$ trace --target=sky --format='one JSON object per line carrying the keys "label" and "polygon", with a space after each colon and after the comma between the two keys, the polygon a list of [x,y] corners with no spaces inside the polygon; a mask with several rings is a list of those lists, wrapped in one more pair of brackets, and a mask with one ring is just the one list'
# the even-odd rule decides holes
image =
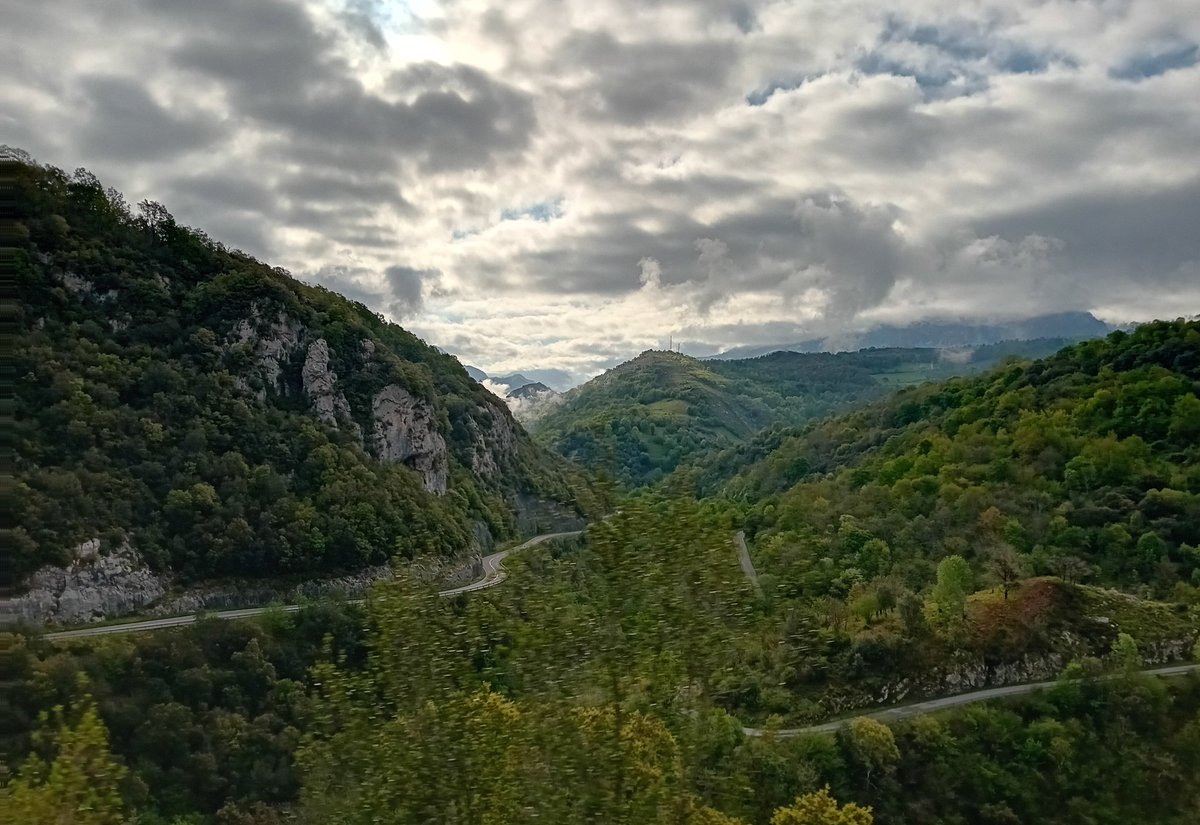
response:
{"label": "sky", "polygon": [[2,0],[0,140],[60,168],[86,167],[134,201],[162,201],[181,223],[359,301],[490,374],[521,371],[564,386],[671,339],[697,356],[740,345],[790,341],[921,319],[1013,319],[1051,311],[1082,310],[1119,322],[1195,314],[1200,304],[1200,23],[1194,0],[1040,0],[1036,2],[786,0],[203,0]]}

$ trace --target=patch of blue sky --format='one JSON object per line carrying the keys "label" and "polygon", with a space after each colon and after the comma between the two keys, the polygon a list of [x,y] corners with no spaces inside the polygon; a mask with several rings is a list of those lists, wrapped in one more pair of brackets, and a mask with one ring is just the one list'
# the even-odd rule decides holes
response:
{"label": "patch of blue sky", "polygon": [[1109,70],[1109,75],[1116,79],[1136,81],[1164,74],[1173,70],[1188,68],[1200,62],[1200,45],[1193,42],[1184,41],[1167,44],[1133,55],[1120,64]]}
{"label": "patch of blue sky", "polygon": [[752,107],[763,106],[776,92],[788,92],[798,89],[806,83],[823,76],[819,73],[811,75],[798,75],[790,78],[774,79],[769,81],[761,87],[747,94],[745,98],[746,103]]}
{"label": "patch of blue sky", "polygon": [[549,222],[562,216],[563,211],[561,198],[551,201],[542,201],[526,206],[504,209],[501,214],[501,221],[532,220],[542,222]]}

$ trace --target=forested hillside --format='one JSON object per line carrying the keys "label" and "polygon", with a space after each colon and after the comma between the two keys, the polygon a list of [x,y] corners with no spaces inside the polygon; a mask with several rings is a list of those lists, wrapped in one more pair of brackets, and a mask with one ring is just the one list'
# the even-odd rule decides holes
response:
{"label": "forested hillside", "polygon": [[691,464],[715,450],[745,443],[763,427],[799,425],[884,395],[898,387],[981,370],[1011,356],[1035,357],[1053,352],[1065,343],[1054,338],[987,345],[954,353],[930,349],[874,349],[839,354],[779,352],[751,359],[702,361],[672,352],[648,351],[575,389],[531,427],[539,442],[589,467],[611,469],[624,485],[634,488],[657,482],[681,465]]}
{"label": "forested hillside", "polygon": [[[36,637],[8,639],[14,675],[0,697],[1,745],[13,776],[0,787],[5,805],[22,822],[150,823],[234,825],[541,821],[728,825],[974,823],[1192,822],[1200,798],[1200,678],[1139,676],[1145,666],[1200,659],[1200,587],[1195,586],[1199,324],[1157,323],[983,375],[920,388],[783,438],[766,459],[743,468],[720,495],[697,501],[683,494],[686,473],[655,491],[625,498],[613,515],[593,521],[583,539],[509,558],[510,578],[500,587],[446,600],[408,575],[377,586],[364,609],[323,606],[245,626],[207,622],[181,633],[53,643]],[[774,733],[863,709],[1043,679],[1054,686],[1022,699],[964,707],[889,725],[861,716],[835,732]],[[757,571],[741,570],[735,547],[744,529]]]}
{"label": "forested hillside", "polygon": [[[6,809],[39,825],[87,800],[93,817],[71,821],[109,825],[136,811],[140,822],[182,824],[509,822],[753,825],[823,822],[868,824],[1144,821],[1184,825],[1200,802],[1200,678],[1157,681],[1133,673],[1168,633],[1193,646],[1198,623],[1171,608],[1063,584],[1062,596],[1109,600],[1045,622],[1046,600],[976,594],[965,627],[949,616],[911,622],[906,608],[837,615],[822,600],[777,598],[760,598],[738,568],[722,509],[648,497],[629,502],[590,532],[585,546],[564,545],[512,560],[511,580],[501,587],[448,601],[404,578],[378,587],[364,611],[321,608],[268,618],[261,626],[212,622],[172,634],[55,644],[21,639],[10,649],[14,676],[0,704],[9,733],[0,744],[17,777],[4,788]],[[1065,631],[1077,639],[1076,658],[1056,687],[1030,699],[949,711],[889,727],[864,718],[834,734],[752,735],[742,725],[777,726],[829,714],[853,695],[874,704],[880,684],[898,685],[943,666],[967,675],[974,661],[1019,662]],[[931,589],[918,597],[933,609],[939,596]],[[1080,678],[1115,670],[1113,682]],[[57,706],[64,710],[37,723],[37,713]],[[996,630],[1028,632],[998,640]]]}
{"label": "forested hillside", "polygon": [[[935,564],[946,555],[962,555],[981,573],[987,566],[1144,589],[1165,597],[1178,585],[1200,584],[1200,321],[1159,322],[1069,347],[1039,362],[1011,364],[986,375],[907,390],[888,400],[791,434],[775,434],[773,450],[739,470],[724,486],[725,499],[743,503],[761,555],[776,559],[787,589],[816,596],[850,588],[858,582],[899,580],[915,588],[933,580]],[[699,485],[712,487],[715,475],[737,468],[736,456],[726,456]]]}
{"label": "forested hillside", "polygon": [[472,381],[458,362],[362,306],[320,288],[314,288],[176,222],[160,204],[144,203],[135,211],[83,169],[71,175],[25,162],[7,166],[16,214],[15,388],[13,477],[4,495],[15,520],[4,530],[6,561],[0,586],[12,588],[39,566],[71,563],[75,546],[99,536],[104,554],[128,543],[153,567],[191,580],[232,574],[258,576],[356,569],[393,558],[458,553],[475,543],[515,534],[522,517],[533,527],[541,505],[557,502],[561,513],[583,513],[597,507],[580,475],[530,441],[503,404]]}

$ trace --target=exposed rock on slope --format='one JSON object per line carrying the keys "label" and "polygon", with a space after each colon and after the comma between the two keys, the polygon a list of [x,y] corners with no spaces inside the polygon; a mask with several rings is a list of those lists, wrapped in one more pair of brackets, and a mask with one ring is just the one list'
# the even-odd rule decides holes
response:
{"label": "exposed rock on slope", "polygon": [[299,322],[280,309],[268,320],[264,315],[259,304],[254,302],[249,316],[238,321],[230,333],[231,346],[246,346],[253,354],[254,373],[261,382],[261,386],[255,389],[252,384],[243,380],[243,385],[252,389],[260,399],[265,399],[268,388],[280,395],[287,390],[282,381],[285,364],[300,345],[303,329]]}
{"label": "exposed rock on slope", "polygon": [[375,396],[372,405],[372,416],[375,424],[372,440],[372,448],[378,458],[385,461],[403,463],[421,474],[426,491],[439,495],[446,493],[448,477],[448,462],[446,442],[437,430],[433,409],[398,385],[393,384],[386,387]]}
{"label": "exposed rock on slope", "polygon": [[[300,579],[352,575],[399,559],[410,566],[457,556],[517,534],[527,495],[582,513],[599,509],[593,491],[576,470],[532,443],[501,403],[468,376],[457,361],[362,305],[309,285],[176,223],[160,206],[136,216],[91,177],[23,163],[13,171],[11,189],[18,232],[28,243],[14,258],[14,277],[23,299],[14,318],[13,513],[0,574],[0,596],[46,590],[68,595],[90,584],[61,578],[82,575],[117,590],[112,556],[75,572],[69,549],[90,536],[124,535],[154,573],[188,588],[232,579]],[[54,581],[30,581],[46,566],[62,570]],[[100,611],[128,608],[100,597]]]}
{"label": "exposed rock on slope", "polygon": [[127,545],[109,555],[99,555],[99,540],[93,539],[80,545],[76,550],[76,560],[66,567],[47,566],[37,571],[28,581],[28,591],[20,597],[0,603],[0,618],[6,615],[30,621],[86,622],[140,610],[160,599],[166,590],[164,579],[150,570],[138,554]]}
{"label": "exposed rock on slope", "polygon": [[[314,412],[319,419],[337,429],[339,420],[350,420],[351,410],[345,397],[337,388],[337,375],[329,367],[329,350],[327,342],[323,339],[318,339],[309,346],[302,373],[302,383],[304,391],[313,402]],[[359,430],[355,424],[354,429]]]}
{"label": "exposed rock on slope", "polygon": [[471,454],[471,465],[473,472],[484,478],[495,479],[500,476],[502,466],[515,462],[517,455],[517,429],[513,420],[489,404],[479,408],[484,424],[479,424],[476,419],[472,419],[473,431],[473,440]]}

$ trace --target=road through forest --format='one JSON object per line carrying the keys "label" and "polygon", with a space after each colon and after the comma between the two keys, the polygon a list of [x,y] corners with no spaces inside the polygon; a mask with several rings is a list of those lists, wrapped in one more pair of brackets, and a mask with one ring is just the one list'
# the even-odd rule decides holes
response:
{"label": "road through forest", "polygon": [[[201,613],[131,622],[78,628],[48,633],[43,636],[49,640],[63,640],[104,635],[145,632],[193,624],[202,617],[232,620],[249,618],[273,611],[289,613],[301,610],[301,605],[291,605],[258,607]],[[507,576],[501,564],[511,554],[552,540],[578,537],[582,530],[538,535],[517,546],[482,557],[482,576],[471,583],[439,592],[439,596],[448,597],[489,588],[503,582]],[[350,603],[362,603],[363,599],[355,599]]]}
{"label": "road through forest", "polygon": [[[833,732],[854,719],[866,717],[885,722],[896,721],[957,706],[1006,697],[1025,695],[1054,686],[1054,680],[1034,683],[991,688],[922,701],[911,704],[864,711],[844,718],[803,727],[779,729],[769,733],[781,737],[792,737],[804,734]],[[193,624],[202,616],[232,620],[254,617],[272,611],[297,612],[301,605],[287,605],[239,609],[171,617],[118,624],[78,628],[45,634],[45,639],[62,640],[111,634],[145,632]],[[582,530],[539,535],[517,546],[482,557],[482,576],[471,583],[439,592],[439,596],[448,597],[493,587],[504,581],[507,575],[503,568],[503,561],[511,554],[552,540],[577,537]],[[1140,673],[1160,677],[1181,676],[1200,669],[1199,663],[1144,669]],[[756,585],[758,581],[744,544],[744,535],[740,533],[734,539],[742,568]],[[762,736],[769,731],[760,728],[742,727],[746,736]],[[362,603],[361,598],[351,603]]]}

